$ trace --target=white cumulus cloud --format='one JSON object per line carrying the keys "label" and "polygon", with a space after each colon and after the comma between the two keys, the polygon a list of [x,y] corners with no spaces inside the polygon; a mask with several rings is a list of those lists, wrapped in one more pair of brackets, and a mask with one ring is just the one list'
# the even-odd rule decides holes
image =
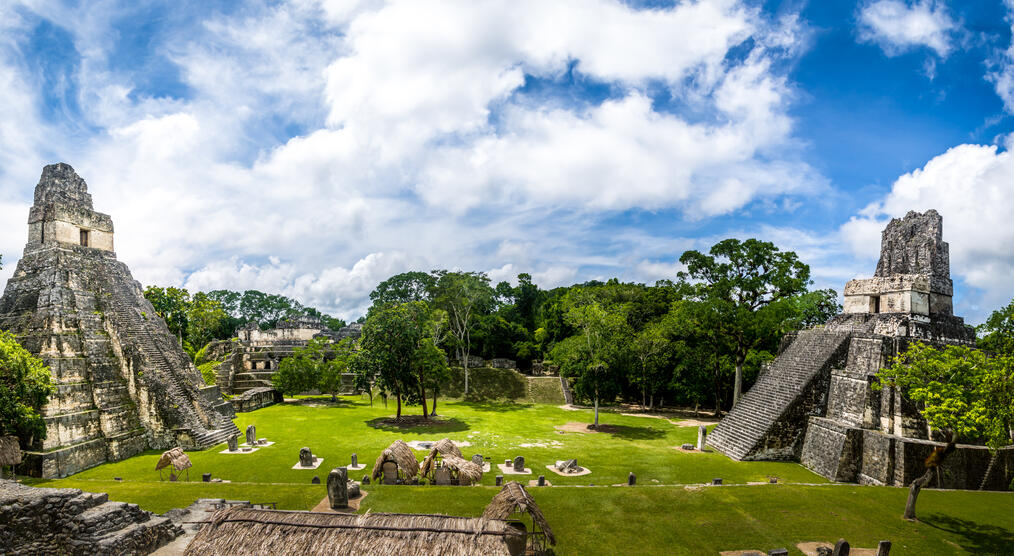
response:
{"label": "white cumulus cloud", "polygon": [[907,2],[899,0],[879,0],[865,4],[860,10],[858,31],[860,40],[877,44],[891,57],[919,47],[931,48],[939,57],[947,57],[954,47],[955,35],[960,29],[959,24],[953,20],[943,2],[936,0],[918,0]]}

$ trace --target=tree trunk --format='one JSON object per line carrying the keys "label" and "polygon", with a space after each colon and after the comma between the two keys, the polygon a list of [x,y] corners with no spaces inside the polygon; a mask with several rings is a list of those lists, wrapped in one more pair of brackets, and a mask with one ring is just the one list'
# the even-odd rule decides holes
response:
{"label": "tree trunk", "polygon": [[596,430],[599,425],[599,399],[597,387],[595,391],[594,406],[594,423]]}
{"label": "tree trunk", "polygon": [[431,417],[435,417],[437,414],[437,400],[439,393],[439,387],[435,386],[433,395],[433,399],[432,408],[430,414]]}
{"label": "tree trunk", "polygon": [[714,417],[720,417],[721,411],[720,367],[717,356],[716,355],[715,362],[714,384],[715,404],[715,410]]}
{"label": "tree trunk", "polygon": [[733,402],[733,408],[738,403],[741,397],[742,393],[743,371],[744,357],[737,355],[736,359],[735,376]]}
{"label": "tree trunk", "polygon": [[402,408],[401,397],[401,395],[399,391],[396,395],[397,401],[397,407],[396,420],[400,420]]}
{"label": "tree trunk", "polygon": [[654,410],[654,393],[652,392],[650,396],[649,410],[650,409]]}
{"label": "tree trunk", "polygon": [[916,520],[915,508],[918,496],[921,490],[933,477],[934,468],[929,468],[924,475],[914,480],[911,484],[909,493],[903,518],[912,521]]}
{"label": "tree trunk", "polygon": [[419,385],[421,398],[421,402],[423,413],[423,418],[428,419],[427,407],[426,392],[425,387],[424,378],[420,372],[419,379]]}

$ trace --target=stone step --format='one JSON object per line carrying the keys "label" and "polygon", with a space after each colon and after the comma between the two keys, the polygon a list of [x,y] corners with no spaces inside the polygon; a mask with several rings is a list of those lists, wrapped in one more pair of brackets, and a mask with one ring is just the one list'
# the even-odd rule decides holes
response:
{"label": "stone step", "polygon": [[779,421],[781,417],[807,389],[818,374],[832,364],[832,360],[847,339],[847,335],[831,333],[821,330],[799,332],[797,337],[774,362],[770,370],[747,392],[729,414],[719,424],[708,438],[708,444],[725,453],[734,459],[741,459],[763,446],[765,436]]}
{"label": "stone step", "polygon": [[149,554],[159,547],[164,545],[183,533],[182,529],[168,518],[160,516],[154,516],[146,521],[138,523],[133,523],[121,529],[112,532],[98,540],[96,548],[99,554]]}
{"label": "stone step", "polygon": [[76,516],[75,521],[87,535],[95,539],[102,537],[113,531],[124,527],[129,524],[147,520],[146,512],[135,505],[122,502],[107,502],[82,512]]}

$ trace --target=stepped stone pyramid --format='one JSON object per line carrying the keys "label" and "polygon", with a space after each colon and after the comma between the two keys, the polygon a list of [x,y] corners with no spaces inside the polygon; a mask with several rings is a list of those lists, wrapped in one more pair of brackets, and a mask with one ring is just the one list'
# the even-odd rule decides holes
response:
{"label": "stepped stone pyramid", "polygon": [[[914,340],[937,344],[974,344],[974,330],[952,314],[952,284],[949,273],[949,248],[942,238],[942,217],[932,209],[925,213],[910,212],[902,219],[893,219],[882,234],[881,257],[873,278],[847,282],[844,293],[844,312],[820,327],[786,336],[775,361],[708,437],[708,444],[736,460],[795,460],[831,480],[886,485],[905,485],[924,472],[923,461],[940,439],[903,393],[891,388],[873,391],[874,374]],[[942,486],[949,488],[980,488],[1005,489],[1014,475],[1014,448],[1006,449],[994,458],[983,445],[962,445],[945,461]]]}
{"label": "stepped stone pyramid", "polygon": [[206,386],[200,374],[143,294],[126,265],[117,261],[113,248],[113,226],[110,216],[95,212],[85,183],[68,164],[46,165],[35,191],[34,205],[29,212],[29,237],[23,255],[0,300],[0,328],[12,332],[27,350],[45,360],[58,387],[44,409],[48,438],[30,443],[20,471],[35,476],[60,478],[103,462],[124,459],[148,449],[164,449],[178,445],[188,449],[210,447],[237,433],[230,404],[224,401],[216,386]]}

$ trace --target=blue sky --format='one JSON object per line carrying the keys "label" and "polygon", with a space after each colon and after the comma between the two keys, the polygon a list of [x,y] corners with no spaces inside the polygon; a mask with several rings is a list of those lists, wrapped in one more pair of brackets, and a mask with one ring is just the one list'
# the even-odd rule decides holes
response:
{"label": "blue sky", "polygon": [[885,221],[911,210],[939,209],[951,250],[957,312],[975,323],[1014,297],[1014,162],[1008,153],[1014,108],[1013,3],[912,0],[833,2],[715,0],[696,2],[594,0],[454,2],[449,1],[297,0],[262,2],[72,2],[17,0],[0,4],[0,173],[0,282],[12,274],[25,241],[27,210],[43,164],[67,161],[88,181],[98,210],[111,214],[117,227],[117,252],[143,284],[259,290],[284,293],[348,319],[360,316],[376,283],[395,273],[413,269],[452,268],[484,270],[496,281],[529,271],[543,288],[614,276],[648,283],[675,275],[684,249],[705,249],[724,237],[759,237],[796,251],[813,269],[816,286],[839,290],[848,279],[872,274]]}

